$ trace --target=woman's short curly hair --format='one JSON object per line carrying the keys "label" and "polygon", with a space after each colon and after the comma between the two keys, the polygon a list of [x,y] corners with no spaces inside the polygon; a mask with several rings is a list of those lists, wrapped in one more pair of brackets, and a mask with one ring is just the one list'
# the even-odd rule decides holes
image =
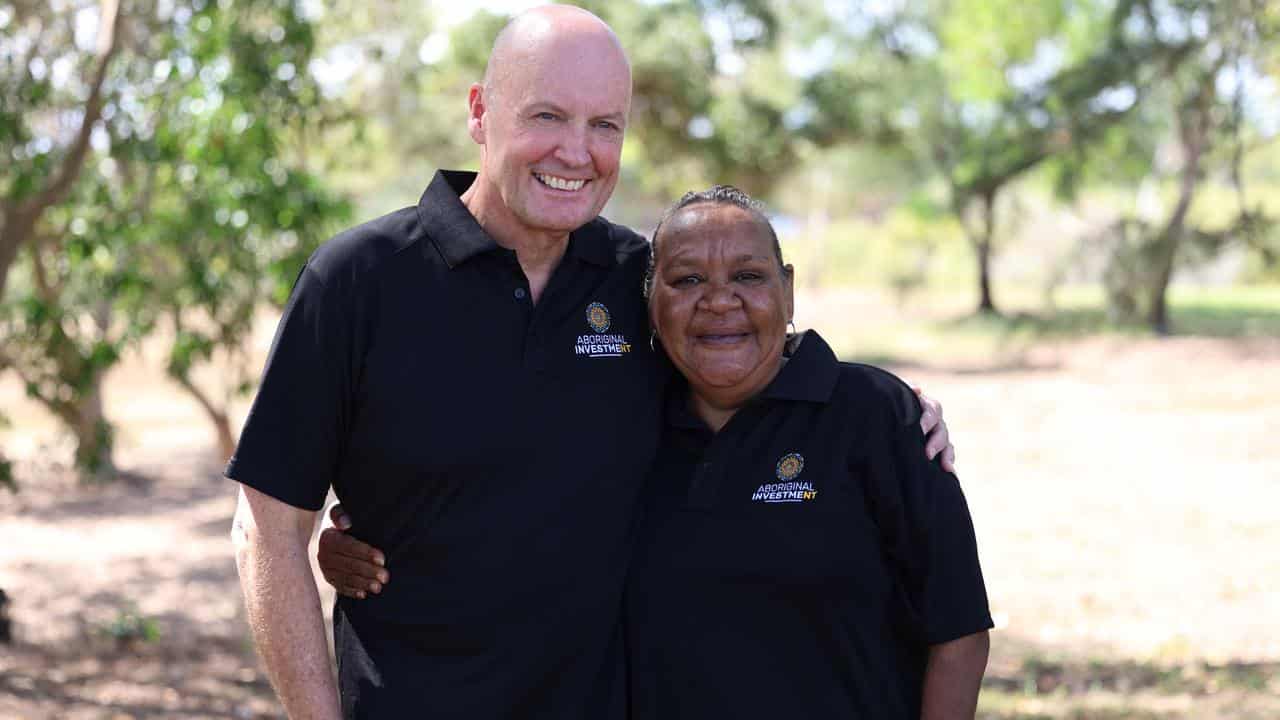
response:
{"label": "woman's short curly hair", "polygon": [[651,295],[655,278],[656,260],[658,245],[663,227],[675,214],[691,206],[701,204],[728,205],[738,207],[750,213],[757,222],[767,230],[778,264],[786,270],[776,232],[764,212],[762,205],[743,191],[731,185],[715,185],[705,190],[688,192],[664,212],[653,232],[650,248],[649,261],[644,280],[644,296],[647,300]]}

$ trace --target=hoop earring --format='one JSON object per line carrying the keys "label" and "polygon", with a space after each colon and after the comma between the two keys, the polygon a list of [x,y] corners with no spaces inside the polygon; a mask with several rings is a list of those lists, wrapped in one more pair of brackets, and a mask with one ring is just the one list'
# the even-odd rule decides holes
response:
{"label": "hoop earring", "polygon": [[789,320],[788,322],[789,334],[794,335],[798,334],[796,327],[794,322]]}
{"label": "hoop earring", "polygon": [[655,340],[656,332],[651,331],[649,342],[649,344],[651,351],[656,352],[655,344]]}

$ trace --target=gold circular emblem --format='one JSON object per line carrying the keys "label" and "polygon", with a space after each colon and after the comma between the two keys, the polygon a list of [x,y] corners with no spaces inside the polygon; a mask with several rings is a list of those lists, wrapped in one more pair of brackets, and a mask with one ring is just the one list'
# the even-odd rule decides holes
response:
{"label": "gold circular emblem", "polygon": [[588,324],[596,333],[603,333],[607,331],[611,324],[611,318],[608,310],[602,303],[594,302],[588,306],[586,315]]}
{"label": "gold circular emblem", "polygon": [[789,453],[781,458],[777,464],[776,469],[776,477],[781,481],[788,481],[792,480],[802,472],[804,465],[804,461],[803,456],[798,453]]}

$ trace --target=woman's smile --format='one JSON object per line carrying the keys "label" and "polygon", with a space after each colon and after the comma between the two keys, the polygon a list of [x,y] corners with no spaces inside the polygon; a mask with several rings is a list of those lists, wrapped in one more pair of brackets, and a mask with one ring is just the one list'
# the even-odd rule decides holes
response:
{"label": "woman's smile", "polygon": [[735,345],[745,341],[750,337],[750,333],[746,332],[710,332],[696,334],[695,338],[699,342],[713,346],[720,346]]}

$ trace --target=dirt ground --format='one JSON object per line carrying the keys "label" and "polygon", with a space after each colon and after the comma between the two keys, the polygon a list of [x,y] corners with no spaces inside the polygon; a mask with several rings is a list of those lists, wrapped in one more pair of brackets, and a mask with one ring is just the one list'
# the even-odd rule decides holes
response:
{"label": "dirt ground", "polygon": [[[960,452],[959,471],[974,517],[997,628],[981,715],[990,718],[1280,718],[1280,420],[1280,338],[1159,340],[1106,337],[1044,346],[993,368],[903,364],[894,369],[942,399]],[[127,476],[109,487],[80,488],[64,464],[70,449],[49,418],[24,398],[12,380],[0,381],[0,404],[16,423],[0,444],[15,462],[21,494],[0,493],[0,586],[10,594],[16,644],[0,647],[0,718],[277,718],[279,711],[249,643],[227,536],[234,494],[212,453],[212,433],[194,406],[163,378],[157,356],[143,353],[114,372],[107,387],[108,414],[121,426],[118,459]],[[261,352],[269,341],[269,325],[256,341]]]}

